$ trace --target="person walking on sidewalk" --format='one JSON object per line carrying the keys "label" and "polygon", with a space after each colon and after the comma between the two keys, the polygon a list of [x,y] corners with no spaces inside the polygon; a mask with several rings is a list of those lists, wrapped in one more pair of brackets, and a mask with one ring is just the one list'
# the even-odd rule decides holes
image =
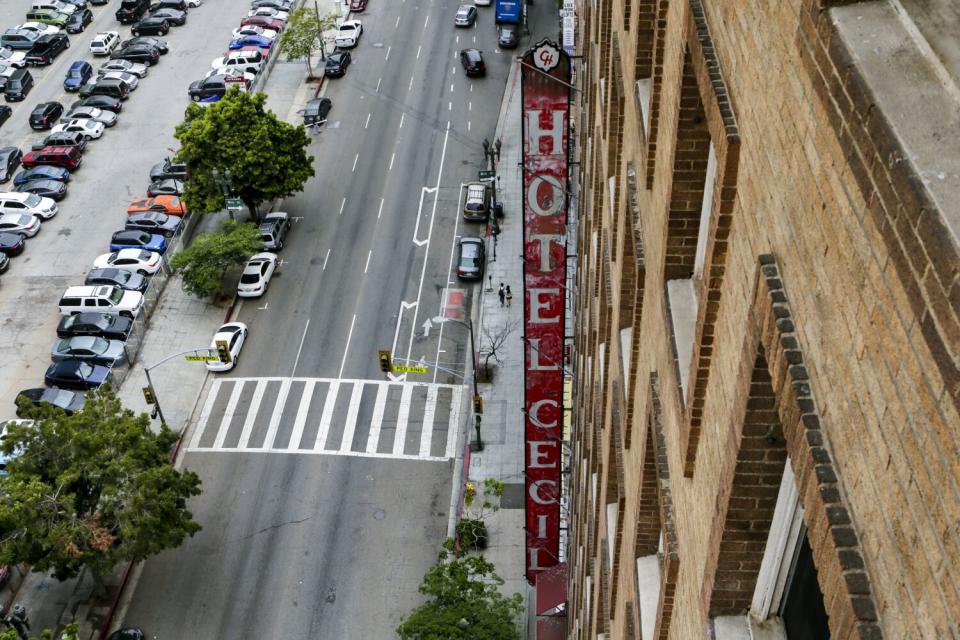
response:
{"label": "person walking on sidewalk", "polygon": [[512,303],[512,298],[513,298],[510,286],[506,286],[505,292],[506,306],[510,307]]}
{"label": "person walking on sidewalk", "polygon": [[505,292],[504,283],[501,282],[499,288],[498,294],[500,302],[501,307],[503,307],[505,303]]}

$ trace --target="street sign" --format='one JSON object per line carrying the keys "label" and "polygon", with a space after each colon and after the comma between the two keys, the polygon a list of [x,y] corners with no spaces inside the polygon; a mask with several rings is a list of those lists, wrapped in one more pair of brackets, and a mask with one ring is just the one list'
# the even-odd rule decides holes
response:
{"label": "street sign", "polygon": [[395,364],[393,367],[393,372],[404,373],[414,373],[425,374],[429,371],[427,367],[400,365]]}
{"label": "street sign", "polygon": [[236,211],[241,210],[243,206],[243,202],[241,198],[226,198],[225,201],[227,209]]}
{"label": "street sign", "polygon": [[219,355],[187,355],[183,357],[188,361],[195,362],[206,362],[219,361],[220,359]]}
{"label": "street sign", "polygon": [[493,179],[495,176],[495,170],[482,170],[478,172],[478,179],[481,180]]}

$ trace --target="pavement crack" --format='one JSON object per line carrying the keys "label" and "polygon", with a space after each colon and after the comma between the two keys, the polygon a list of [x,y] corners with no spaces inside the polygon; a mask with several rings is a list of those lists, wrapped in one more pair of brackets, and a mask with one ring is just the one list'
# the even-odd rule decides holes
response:
{"label": "pavement crack", "polygon": [[246,536],[242,537],[237,541],[247,540],[266,532],[278,529],[285,526],[299,524],[311,520],[315,516],[310,516],[296,520],[290,520],[266,527]]}

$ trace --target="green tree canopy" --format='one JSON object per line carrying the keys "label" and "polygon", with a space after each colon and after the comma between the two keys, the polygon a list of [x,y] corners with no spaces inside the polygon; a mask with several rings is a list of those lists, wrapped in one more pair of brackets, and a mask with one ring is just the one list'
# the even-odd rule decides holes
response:
{"label": "green tree canopy", "polygon": [[200,480],[194,472],[175,470],[169,456],[178,436],[164,426],[159,433],[151,431],[149,417],[123,408],[115,393],[106,386],[98,394],[88,393],[84,409],[70,416],[50,405],[35,406],[21,400],[21,413],[36,422],[10,425],[0,449],[10,457],[6,475],[0,477],[0,564],[29,563],[35,571],[52,571],[58,579],[74,578],[85,565],[98,577],[108,574],[119,562],[138,561],[178,544],[201,529],[185,506],[187,498],[199,494]]}
{"label": "green tree canopy", "polygon": [[172,268],[182,274],[182,287],[189,293],[198,297],[204,297],[215,293],[221,286],[224,274],[229,267],[241,265],[251,256],[261,250],[263,244],[256,225],[227,220],[223,222],[219,231],[204,234],[198,237],[186,248],[173,256],[170,262]]}
{"label": "green tree canopy", "polygon": [[295,126],[280,120],[273,112],[265,110],[266,94],[250,94],[233,87],[221,100],[205,107],[190,103],[184,121],[176,127],[175,136],[182,146],[176,157],[187,164],[190,179],[186,181],[183,199],[192,211],[203,213],[222,210],[224,202],[223,192],[214,179],[213,170],[232,172],[232,192],[244,201],[255,218],[259,217],[258,208],[261,203],[290,195],[301,190],[308,179],[314,175],[313,157],[306,153],[311,140],[302,125]]}
{"label": "green tree canopy", "polygon": [[454,554],[451,540],[446,542],[440,557],[440,561],[429,570],[419,588],[420,592],[428,597],[427,602],[417,608],[401,622],[396,631],[402,640],[518,640],[522,637],[515,621],[523,610],[521,594],[506,597],[498,591],[504,582],[495,572],[495,566],[482,557]]}
{"label": "green tree canopy", "polygon": [[336,26],[336,16],[328,15],[318,19],[316,11],[305,7],[300,7],[290,14],[284,29],[279,36],[279,52],[289,60],[304,58],[310,77],[313,73],[310,58],[314,51],[319,50],[323,53],[324,36],[323,32]]}

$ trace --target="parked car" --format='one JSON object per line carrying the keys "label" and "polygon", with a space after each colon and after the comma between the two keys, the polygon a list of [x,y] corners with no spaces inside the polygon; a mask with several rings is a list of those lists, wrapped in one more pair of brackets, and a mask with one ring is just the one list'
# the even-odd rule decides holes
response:
{"label": "parked car", "polygon": [[45,179],[50,180],[55,180],[63,182],[69,182],[70,178],[70,172],[60,167],[44,165],[40,165],[29,169],[21,170],[14,178],[12,183],[16,186],[35,180]]}
{"label": "parked car", "polygon": [[[18,72],[23,71],[22,69],[18,69],[12,66],[0,64],[0,91],[5,92],[8,79]],[[10,110],[12,114],[12,108]]]}
{"label": "parked car", "polygon": [[25,99],[34,86],[34,78],[28,69],[16,69],[7,77],[4,85],[4,96],[7,101],[21,101]]}
{"label": "parked car", "polygon": [[59,389],[34,388],[21,391],[17,397],[17,416],[23,416],[20,406],[20,398],[25,399],[28,403],[37,406],[44,404],[49,404],[64,411],[69,416],[83,409],[85,398],[82,393]]}
{"label": "parked car", "polygon": [[130,92],[135,91],[139,85],[139,78],[137,75],[120,71],[102,71],[98,73],[98,78],[97,82],[104,80],[118,80],[125,83],[129,89]]}
{"label": "parked car", "polygon": [[65,28],[68,34],[75,34],[83,32],[88,25],[92,22],[93,16],[92,12],[88,9],[84,8],[76,12],[68,18]]}
{"label": "parked car", "polygon": [[121,4],[115,14],[116,19],[122,24],[130,24],[136,22],[147,10],[149,6],[149,0],[122,0]]}
{"label": "parked car", "polygon": [[125,224],[125,229],[129,230],[146,232],[152,234],[160,235],[168,238],[173,236],[179,228],[182,222],[182,218],[175,216],[170,216],[163,213],[151,211],[149,212],[133,214],[128,217]]}
{"label": "parked car", "polygon": [[0,105],[0,126],[9,119],[12,114],[12,108],[7,105]]}
{"label": "parked car", "polygon": [[135,200],[128,206],[127,211],[128,215],[143,212],[156,211],[176,216],[182,216],[186,214],[186,209],[182,202],[178,196],[166,196],[162,195],[149,198]]}
{"label": "parked car", "polygon": [[233,30],[232,35],[235,38],[239,38],[245,36],[259,36],[273,40],[275,39],[278,34],[277,30],[266,29],[256,25],[241,25],[241,26]]}
{"label": "parked car", "polygon": [[226,94],[227,88],[226,75],[219,74],[190,83],[188,90],[188,95],[193,101],[198,102],[213,97],[221,97]]}
{"label": "parked car", "polygon": [[179,10],[171,8],[162,8],[151,12],[149,17],[164,20],[171,26],[181,26],[185,24],[187,20],[187,12],[184,10]]}
{"label": "parked car", "polygon": [[62,116],[61,121],[70,120],[91,120],[102,124],[108,128],[113,127],[117,121],[117,114],[110,111],[90,106],[80,106],[76,107],[72,107],[67,113]]}
{"label": "parked car", "polygon": [[121,100],[125,100],[129,98],[130,88],[126,83],[121,80],[106,78],[99,78],[94,82],[82,86],[79,92],[82,97],[88,97],[92,95],[104,95]]}
{"label": "parked car", "polygon": [[11,262],[10,257],[6,253],[0,252],[0,273],[4,273],[8,269]]}
{"label": "parked car", "polygon": [[49,220],[58,213],[58,206],[52,199],[43,197],[30,193],[25,193],[17,191],[0,193],[0,214],[6,215],[11,214],[19,215],[26,214],[33,215],[43,220]]}
{"label": "parked car", "polygon": [[127,270],[144,275],[153,275],[160,270],[162,258],[160,254],[136,248],[129,248],[102,255],[95,259],[93,266],[97,268],[109,268],[113,267]]}
{"label": "parked car", "polygon": [[[209,78],[218,75],[226,76],[224,78],[242,78],[247,89],[251,87],[256,78],[255,74],[249,73],[240,67],[226,67],[219,69],[210,69],[204,77]],[[231,81],[225,80],[226,89],[229,90]]]}
{"label": "parked car", "polygon": [[165,35],[169,32],[170,26],[168,21],[160,17],[148,16],[141,19],[131,27],[131,31],[135,36],[148,35]]}
{"label": "parked car", "polygon": [[72,171],[78,169],[82,163],[82,152],[80,148],[75,146],[46,146],[38,150],[33,150],[22,156],[22,165],[29,168],[39,165],[51,165],[65,168]]}
{"label": "parked car", "polygon": [[187,2],[184,0],[159,0],[150,4],[148,11],[152,13],[161,9],[171,9],[186,12],[188,8]]}
{"label": "parked car", "polygon": [[485,247],[482,238],[476,237],[462,237],[458,243],[457,276],[462,280],[482,280],[485,266]]}
{"label": "parked car", "polygon": [[474,5],[460,5],[456,13],[454,22],[456,27],[472,27],[476,21],[478,12]]}
{"label": "parked car", "polygon": [[125,290],[144,292],[147,286],[148,281],[146,276],[126,270],[111,267],[109,268],[94,268],[87,274],[84,284],[89,285],[102,285],[115,286]]}
{"label": "parked car", "polygon": [[132,62],[128,60],[116,59],[118,60],[110,60],[101,65],[97,74],[105,73],[109,71],[119,71],[132,74],[142,79],[148,75],[149,68],[144,64]]}
{"label": "parked car", "polygon": [[116,49],[120,42],[120,37],[118,32],[114,31],[98,32],[94,37],[89,46],[91,53],[96,56],[104,56],[109,55]]}
{"label": "parked car", "polygon": [[318,124],[322,124],[326,119],[332,107],[332,101],[328,98],[322,97],[320,98],[313,98],[308,101],[302,113],[303,117],[303,123],[308,126]]}
{"label": "parked car", "polygon": [[71,3],[66,2],[62,2],[59,0],[34,0],[32,5],[33,9],[49,9],[68,14],[72,14],[78,10],[77,6]]}
{"label": "parked car", "polygon": [[474,183],[470,183],[466,185],[467,191],[463,212],[463,216],[465,220],[473,222],[482,222],[488,220],[490,205],[490,191],[486,184],[478,182]]}
{"label": "parked car", "polygon": [[187,176],[186,169],[186,164],[174,162],[169,158],[165,158],[163,162],[154,165],[150,171],[150,180],[154,182],[164,179],[173,178],[180,180],[185,180]]}
{"label": "parked car", "polygon": [[41,197],[59,201],[66,197],[68,188],[66,183],[54,180],[41,179],[26,182],[15,187],[18,192],[33,194]]}
{"label": "parked car", "polygon": [[27,13],[27,22],[17,25],[14,29],[22,29],[34,31],[40,35],[60,33],[67,23],[68,16],[52,10],[35,10]]}
{"label": "parked car", "polygon": [[27,54],[26,59],[28,64],[43,65],[50,65],[56,57],[70,46],[69,38],[64,33],[41,35]]}
{"label": "parked car", "polygon": [[99,139],[102,135],[105,129],[104,125],[96,120],[88,119],[78,119],[74,120],[68,120],[60,123],[53,128],[53,133],[68,132],[78,132],[88,139]]}
{"label": "parked car", "polygon": [[276,254],[268,252],[255,254],[247,261],[239,282],[237,296],[242,297],[258,297],[264,294],[277,267],[278,258]]}
{"label": "parked car", "polygon": [[347,51],[337,51],[327,55],[324,71],[324,75],[328,77],[335,78],[344,76],[347,68],[351,61],[351,54]]}
{"label": "parked car", "polygon": [[140,292],[122,290],[118,287],[106,285],[88,286],[88,285],[68,287],[59,300],[59,310],[62,315],[71,315],[85,311],[97,311],[116,314],[133,318],[139,313],[143,305],[143,296]]}
{"label": "parked car", "polygon": [[15,51],[5,46],[0,47],[0,64],[17,68],[22,68],[26,66],[26,53],[23,51]]}
{"label": "parked car", "polygon": [[182,181],[171,178],[152,182],[148,187],[147,194],[150,197],[161,195],[174,195],[179,196],[183,194],[184,185]]}
{"label": "parked car", "polygon": [[15,256],[20,254],[24,250],[26,243],[25,236],[19,233],[7,232],[0,232],[0,252],[8,256]]}
{"label": "parked car", "polygon": [[485,63],[482,57],[482,53],[479,50],[471,48],[461,50],[460,59],[465,72],[468,77],[481,77],[486,75]]}
{"label": "parked car", "polygon": [[93,73],[93,69],[89,62],[80,60],[71,64],[67,71],[63,84],[65,90],[73,92],[78,90],[89,81]]}
{"label": "parked car", "polygon": [[157,63],[161,54],[158,49],[148,44],[141,43],[129,45],[116,49],[109,54],[111,59],[118,60],[125,60],[151,66]]}
{"label": "parked car", "polygon": [[248,16],[241,20],[240,25],[243,26],[257,26],[277,32],[282,31],[285,26],[285,22],[281,20],[271,18],[267,16],[256,15],[254,16]]}
{"label": "parked car", "polygon": [[144,44],[154,47],[160,55],[164,55],[168,53],[169,50],[167,41],[157,38],[149,36],[138,36],[121,42],[120,46],[124,47],[132,45],[137,45]]}
{"label": "parked car", "polygon": [[339,25],[335,38],[335,43],[337,47],[346,48],[352,48],[356,46],[362,34],[362,23],[357,20],[347,20]]}
{"label": "parked car", "polygon": [[133,230],[122,230],[114,233],[111,237],[110,251],[118,251],[125,248],[137,248],[162,254],[167,250],[167,241],[162,235]]}
{"label": "parked car", "polygon": [[112,374],[109,368],[105,366],[92,364],[78,360],[63,360],[50,365],[45,372],[44,381],[47,386],[52,388],[78,390],[90,390],[95,389],[104,384],[112,381]]}
{"label": "parked car", "polygon": [[63,113],[63,105],[58,102],[41,102],[31,112],[29,118],[29,123],[32,129],[37,130],[51,129]]}
{"label": "parked car", "polygon": [[33,237],[40,231],[40,218],[29,214],[2,214],[0,217],[0,232],[9,232],[19,234],[29,238]]}
{"label": "parked car", "polygon": [[218,372],[229,371],[236,366],[240,353],[248,334],[248,328],[244,323],[232,322],[223,325],[218,329],[211,340],[210,349],[217,352],[218,342],[225,342],[230,356],[230,361],[226,363],[219,361],[207,361],[205,365],[209,371]]}
{"label": "parked car", "polygon": [[256,74],[260,72],[265,61],[265,57],[261,51],[245,51],[239,50],[228,52],[225,56],[215,59],[211,64],[211,68],[217,70],[228,68],[240,67],[246,72]]}
{"label": "parked car", "polygon": [[275,7],[261,6],[254,6],[248,13],[248,17],[255,17],[259,16],[268,18],[272,20],[278,20],[287,21],[289,17],[289,12],[285,10],[280,10]]}
{"label": "parked car", "polygon": [[122,101],[116,98],[104,95],[91,95],[71,104],[71,110],[78,108],[90,107],[102,110],[108,111],[114,114],[118,114],[122,109]]}
{"label": "parked car", "polygon": [[291,222],[288,213],[284,212],[271,212],[262,219],[259,226],[259,231],[263,246],[263,251],[280,251],[283,247],[285,238],[291,226]]}
{"label": "parked car", "polygon": [[60,362],[70,360],[83,362],[108,367],[125,362],[127,358],[126,353],[125,342],[118,340],[109,340],[101,337],[91,336],[78,336],[70,338],[60,338],[56,340],[51,350],[51,358],[53,362]]}
{"label": "parked car", "polygon": [[[34,31],[19,29],[6,29],[0,36],[0,46],[14,50],[29,51],[40,36],[40,34]],[[28,63],[24,57],[25,64]]]}
{"label": "parked car", "polygon": [[293,8],[293,0],[252,0],[250,4],[252,9],[269,8],[279,11],[288,12]]}
{"label": "parked car", "polygon": [[132,327],[132,319],[112,314],[97,312],[84,312],[64,317],[60,321],[56,331],[59,338],[68,338],[76,336],[98,336],[110,340],[126,341]]}
{"label": "parked car", "polygon": [[351,0],[350,7],[350,11],[355,12],[361,12],[365,10],[367,5],[367,0]]}
{"label": "parked car", "polygon": [[0,183],[4,183],[8,181],[16,170],[20,165],[22,160],[22,153],[18,147],[2,147],[0,150]]}
{"label": "parked car", "polygon": [[247,35],[245,36],[237,37],[230,41],[227,49],[236,50],[245,47],[257,47],[269,51],[273,44],[273,39],[258,35]]}

